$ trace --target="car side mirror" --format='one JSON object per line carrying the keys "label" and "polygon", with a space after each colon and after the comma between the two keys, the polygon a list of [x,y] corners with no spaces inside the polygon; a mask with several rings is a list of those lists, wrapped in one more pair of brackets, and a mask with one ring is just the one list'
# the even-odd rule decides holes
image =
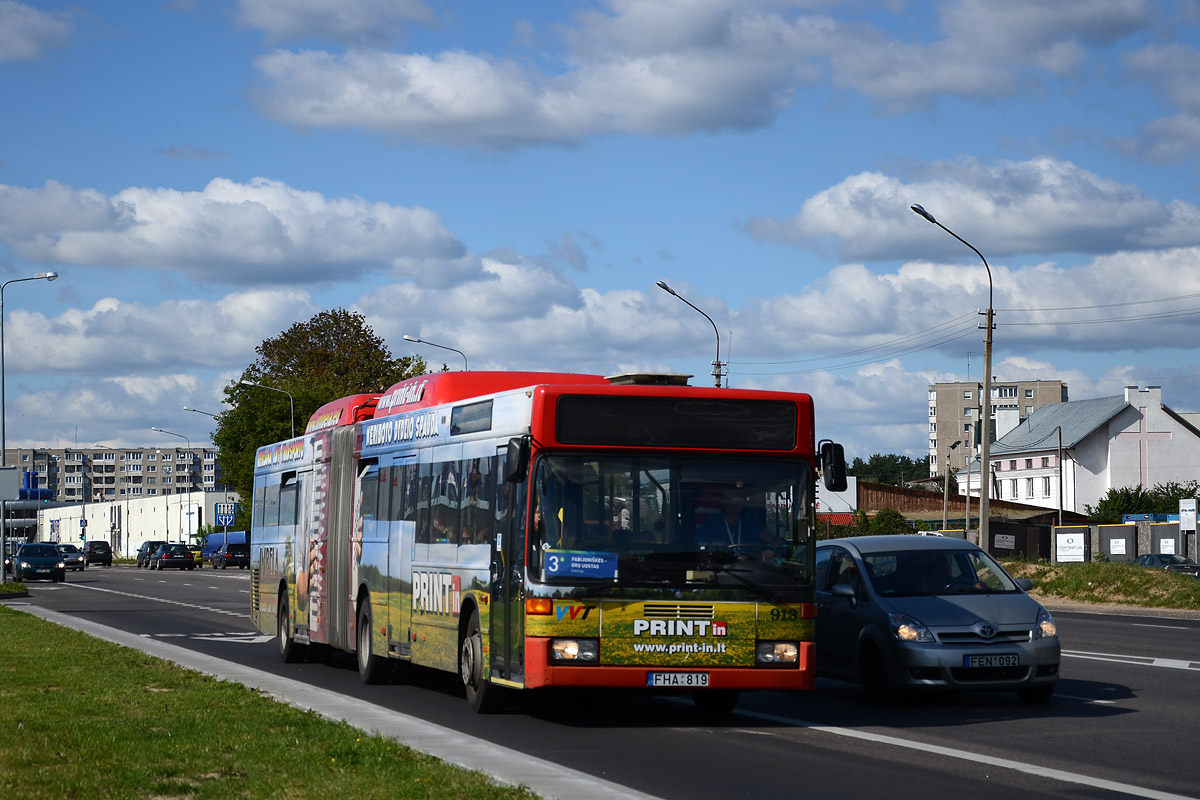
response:
{"label": "car side mirror", "polygon": [[843,597],[848,599],[851,609],[856,608],[857,602],[857,594],[855,588],[849,584],[843,583],[833,585],[831,592],[836,597]]}
{"label": "car side mirror", "polygon": [[1033,584],[1031,580],[1027,578],[1019,578],[1015,580],[1016,585],[1024,591],[1027,592],[1033,590]]}

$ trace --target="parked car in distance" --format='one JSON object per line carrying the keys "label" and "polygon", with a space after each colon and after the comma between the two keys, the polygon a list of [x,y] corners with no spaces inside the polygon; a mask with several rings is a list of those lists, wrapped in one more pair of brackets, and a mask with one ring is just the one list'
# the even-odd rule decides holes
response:
{"label": "parked car in distance", "polygon": [[212,557],[213,568],[225,569],[231,566],[236,566],[244,569],[249,567],[250,553],[249,543],[232,543],[222,545]]}
{"label": "parked car in distance", "polygon": [[149,567],[151,558],[158,548],[167,542],[160,540],[148,540],[141,544],[136,554],[136,568]]}
{"label": "parked car in distance", "polygon": [[861,684],[870,700],[884,701],[902,692],[949,690],[1015,690],[1023,701],[1036,704],[1050,699],[1058,682],[1061,651],[1054,619],[1048,611],[1025,593],[1032,585],[1027,579],[1015,580],[992,557],[973,544],[953,537],[894,535],[836,539],[817,542],[815,579],[817,587],[816,674]]}
{"label": "parked car in distance", "polygon": [[1144,554],[1139,556],[1132,562],[1136,565],[1144,567],[1162,569],[1166,571],[1190,575],[1195,578],[1200,578],[1200,564],[1187,557],[1176,554]]}
{"label": "parked car in distance", "polygon": [[14,556],[14,580],[18,582],[34,579],[50,580],[57,582],[65,581],[66,566],[61,553],[56,545],[48,543],[23,544]]}
{"label": "parked car in distance", "polygon": [[85,561],[87,565],[98,564],[108,567],[112,566],[113,555],[111,547],[107,541],[99,540],[93,540],[85,543],[83,550]]}
{"label": "parked car in distance", "polygon": [[193,570],[196,565],[192,552],[187,545],[180,543],[174,544],[161,544],[150,558],[150,569],[164,570],[173,568]]}
{"label": "parked car in distance", "polygon": [[203,561],[202,550],[201,545],[191,544],[187,546],[190,552],[192,553],[194,562],[196,567],[203,568]]}

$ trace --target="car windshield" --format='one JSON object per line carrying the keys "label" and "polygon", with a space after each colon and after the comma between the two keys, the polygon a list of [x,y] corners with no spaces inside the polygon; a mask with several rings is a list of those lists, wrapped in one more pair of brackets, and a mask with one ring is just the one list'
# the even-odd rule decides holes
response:
{"label": "car windshield", "polygon": [[69,544],[63,544],[57,546],[61,553],[79,553],[78,549],[73,545]]}
{"label": "car windshield", "polygon": [[1164,564],[1177,564],[1188,565],[1193,564],[1190,558],[1176,554],[1161,555]]}
{"label": "car windshield", "polygon": [[18,551],[18,556],[22,558],[56,558],[60,556],[58,549],[51,545],[25,545]]}
{"label": "car windshield", "polygon": [[912,596],[981,593],[1014,592],[1021,591],[1009,576],[992,558],[982,551],[948,550],[906,550],[863,554],[863,558],[869,578],[878,594],[885,596]]}
{"label": "car windshield", "polygon": [[171,545],[164,547],[164,552],[174,554],[183,554],[190,555],[190,551],[186,545]]}
{"label": "car windshield", "polygon": [[530,539],[531,568],[540,581],[585,585],[600,580],[611,587],[619,575],[621,587],[728,589],[753,592],[779,599],[808,582],[813,502],[806,489],[811,481],[808,463],[793,461],[700,457],[654,458],[574,455],[542,457],[536,467]]}

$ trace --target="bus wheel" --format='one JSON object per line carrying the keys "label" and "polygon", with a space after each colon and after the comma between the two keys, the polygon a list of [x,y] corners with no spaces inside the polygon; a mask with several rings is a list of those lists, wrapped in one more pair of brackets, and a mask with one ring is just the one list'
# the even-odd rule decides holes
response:
{"label": "bus wheel", "polygon": [[365,600],[362,604],[358,619],[357,642],[357,661],[360,680],[365,684],[375,684],[382,683],[387,677],[388,659],[372,654],[372,617],[369,599]]}
{"label": "bus wheel", "polygon": [[465,688],[468,705],[475,713],[487,713],[494,708],[497,689],[485,681],[482,674],[482,639],[478,611],[473,609],[460,647],[459,672]]}
{"label": "bus wheel", "polygon": [[277,608],[277,640],[279,652],[282,661],[286,663],[295,663],[303,660],[305,648],[291,637],[289,633],[289,609],[287,591],[281,591]]}
{"label": "bus wheel", "polygon": [[708,717],[724,717],[732,713],[739,700],[739,692],[735,690],[713,690],[697,690],[692,693],[693,702],[697,711],[702,715]]}

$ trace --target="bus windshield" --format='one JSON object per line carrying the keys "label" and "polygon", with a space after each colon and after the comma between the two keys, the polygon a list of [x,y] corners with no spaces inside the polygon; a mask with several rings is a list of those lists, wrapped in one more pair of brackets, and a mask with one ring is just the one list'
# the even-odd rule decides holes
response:
{"label": "bus windshield", "polygon": [[642,457],[579,455],[551,455],[540,458],[535,468],[530,533],[531,571],[534,579],[556,584],[677,589],[731,589],[777,601],[793,601],[810,582],[813,477],[808,462],[729,457]]}

